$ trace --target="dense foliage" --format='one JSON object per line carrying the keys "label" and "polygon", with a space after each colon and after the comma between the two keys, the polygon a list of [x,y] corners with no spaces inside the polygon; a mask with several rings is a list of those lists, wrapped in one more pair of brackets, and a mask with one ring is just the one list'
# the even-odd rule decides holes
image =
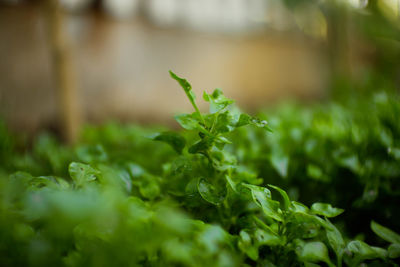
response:
{"label": "dense foliage", "polygon": [[400,255],[400,235],[396,233],[400,218],[396,213],[396,206],[399,202],[400,148],[399,100],[395,94],[382,93],[345,105],[334,104],[306,109],[291,105],[276,112],[266,120],[264,112],[257,118],[241,112],[218,88],[210,94],[204,93],[203,97],[210,105],[209,114],[202,114],[197,107],[191,85],[171,72],[171,76],[182,86],[194,108],[195,113],[177,115],[176,120],[186,131],[177,132],[160,129],[110,124],[100,127],[86,127],[79,144],[74,147],[62,146],[50,136],[42,135],[25,153],[4,127],[0,127],[0,157],[2,161],[0,183],[0,265],[5,266],[359,266],[363,264],[374,266],[396,266],[396,260]]}

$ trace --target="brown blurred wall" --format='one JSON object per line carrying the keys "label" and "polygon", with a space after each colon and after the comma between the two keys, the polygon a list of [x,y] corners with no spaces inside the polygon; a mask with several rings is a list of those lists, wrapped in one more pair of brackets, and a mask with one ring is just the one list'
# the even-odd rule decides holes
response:
{"label": "brown blurred wall", "polygon": [[[203,90],[209,91],[217,87],[222,88],[226,95],[237,100],[239,105],[251,111],[287,98],[315,99],[322,98],[326,93],[327,67],[322,45],[296,35],[267,31],[263,34],[251,35],[222,35],[192,32],[185,30],[156,28],[141,17],[126,21],[117,21],[95,12],[78,15],[67,15],[66,20],[66,31],[71,42],[71,47],[78,76],[79,100],[86,121],[99,122],[110,119],[131,120],[143,122],[170,123],[173,113],[192,110],[190,105],[176,83],[168,75],[169,69],[186,78],[191,82],[199,98]],[[45,22],[42,11],[38,6],[28,5],[0,6],[0,114],[13,128],[22,131],[33,132],[57,123],[57,101]]]}

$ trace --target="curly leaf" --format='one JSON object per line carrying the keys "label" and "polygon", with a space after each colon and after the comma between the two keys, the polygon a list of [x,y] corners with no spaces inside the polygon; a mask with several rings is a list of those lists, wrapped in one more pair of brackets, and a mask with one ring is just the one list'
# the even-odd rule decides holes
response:
{"label": "curly leaf", "polygon": [[269,184],[268,185],[268,186],[274,189],[279,192],[280,196],[281,195],[283,200],[283,204],[284,210],[288,210],[291,203],[289,197],[286,192],[282,189],[276,186]]}
{"label": "curly leaf", "polygon": [[271,193],[267,188],[246,184],[244,184],[244,186],[250,189],[254,202],[261,207],[263,211],[267,216],[272,218],[278,221],[283,221],[283,219],[279,209],[280,203],[271,199]]}
{"label": "curly leaf", "polygon": [[208,102],[210,103],[210,105],[209,112],[212,114],[218,112],[222,110],[231,104],[235,102],[234,101],[225,97],[220,89],[215,89],[212,94],[209,94],[205,92],[203,94],[203,99]]}
{"label": "curly leaf", "polygon": [[73,181],[74,181],[77,187],[82,186],[88,182],[95,180],[96,178],[100,173],[99,171],[86,164],[74,162],[72,162],[69,166],[69,173]]}

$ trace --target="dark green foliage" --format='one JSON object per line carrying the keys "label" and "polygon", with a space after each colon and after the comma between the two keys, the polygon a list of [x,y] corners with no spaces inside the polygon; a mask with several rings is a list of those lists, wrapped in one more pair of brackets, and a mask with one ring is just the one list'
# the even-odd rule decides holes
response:
{"label": "dark green foliage", "polygon": [[398,154],[400,143],[400,103],[398,94],[386,92],[380,92],[367,96],[349,100],[347,104],[330,104],[308,108],[302,108],[291,105],[284,106],[273,113],[269,112],[269,121],[274,133],[265,137],[262,132],[251,128],[241,131],[233,138],[234,150],[239,157],[239,162],[257,171],[260,177],[268,177],[268,182],[284,188],[297,199],[309,206],[318,201],[344,208],[346,212],[340,217],[347,221],[357,221],[357,224],[346,224],[346,230],[354,235],[362,232],[375,241],[369,230],[369,221],[374,219],[399,231],[400,217],[397,212],[400,194],[400,158]]}
{"label": "dark green foliage", "polygon": [[[395,266],[400,253],[399,234],[373,221],[364,236],[375,236],[372,239],[354,238],[359,231],[354,231],[351,226],[370,224],[371,220],[382,221],[374,212],[381,203],[389,204],[383,209],[395,212],[399,156],[398,136],[400,136],[398,120],[394,112],[399,111],[399,102],[385,94],[374,97],[373,108],[365,119],[365,114],[356,114],[356,107],[350,111],[341,106],[326,107],[324,110],[284,110],[276,117],[270,117],[272,133],[267,122],[241,112],[218,88],[211,94],[202,94],[205,101],[210,103],[210,113],[201,114],[195,102],[195,96],[188,82],[171,72],[170,74],[182,87],[196,111],[190,114],[184,114],[175,117],[185,130],[181,134],[165,130],[110,124],[102,127],[89,127],[83,133],[81,142],[76,147],[64,147],[45,135],[34,143],[33,149],[25,154],[18,153],[3,141],[2,159],[7,155],[7,163],[0,168],[0,266]],[[362,222],[347,214],[360,212],[361,207],[368,211],[369,218],[362,217]],[[383,222],[391,226],[398,216],[394,213]],[[346,183],[355,187],[345,188]],[[380,247],[367,245],[372,242]],[[1,135],[7,136],[6,130]]]}

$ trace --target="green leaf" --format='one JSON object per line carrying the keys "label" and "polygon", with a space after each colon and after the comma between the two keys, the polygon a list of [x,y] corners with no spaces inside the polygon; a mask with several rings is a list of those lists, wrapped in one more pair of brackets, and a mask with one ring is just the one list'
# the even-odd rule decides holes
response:
{"label": "green leaf", "polygon": [[360,261],[370,259],[382,258],[386,258],[388,254],[386,250],[381,248],[377,247],[370,246],[364,242],[359,240],[355,240],[350,242],[347,246],[347,248],[350,252],[354,253],[355,257]]}
{"label": "green leaf", "polygon": [[225,175],[225,178],[233,191],[237,193],[239,193],[238,188],[238,183],[232,179],[230,175]]}
{"label": "green leaf", "polygon": [[279,192],[279,193],[282,197],[283,201],[283,204],[284,210],[288,210],[291,203],[289,197],[285,191],[278,187],[270,184],[268,184],[268,186],[274,189]]}
{"label": "green leaf", "polygon": [[315,214],[324,216],[329,217],[335,217],[339,215],[344,212],[344,210],[339,208],[335,208],[330,205],[332,204],[322,203],[314,203],[311,208],[311,212]]}
{"label": "green leaf", "polygon": [[400,244],[396,243],[397,244],[391,244],[388,248],[388,256],[391,258],[399,258],[400,256]]}
{"label": "green leaf", "polygon": [[204,179],[202,178],[203,179],[199,179],[198,186],[197,184],[198,191],[203,199],[212,204],[216,205],[220,204],[225,198],[226,192],[227,191],[220,188],[218,188],[213,185],[209,183]]}
{"label": "green leaf", "polygon": [[309,242],[302,245],[300,249],[296,251],[300,259],[304,262],[311,262],[315,263],[317,262],[321,262],[321,261],[326,263],[330,266],[334,266],[331,262],[329,257],[328,250],[324,243],[317,241],[313,242]]}
{"label": "green leaf", "polygon": [[307,213],[309,210],[309,208],[303,204],[295,201],[291,201],[290,210],[294,212],[305,213]]}
{"label": "green leaf", "polygon": [[80,146],[76,149],[76,153],[78,157],[79,160],[86,163],[99,162],[103,162],[107,161],[108,157],[102,145],[98,144],[99,145],[92,146],[86,145]]}
{"label": "green leaf", "polygon": [[307,167],[307,176],[318,181],[327,182],[331,181],[330,180],[323,172],[321,168],[319,166],[312,164],[308,164]]}
{"label": "green leaf", "polygon": [[58,177],[46,176],[41,176],[39,177],[35,177],[30,180],[29,183],[32,188],[37,188],[46,187],[56,189],[68,189],[70,184],[63,179]]}
{"label": "green leaf", "polygon": [[141,195],[145,198],[152,200],[156,198],[156,197],[160,195],[160,188],[157,182],[152,179],[145,179],[139,183],[139,191]]}
{"label": "green leaf", "polygon": [[212,114],[218,112],[222,110],[231,104],[235,102],[234,101],[225,97],[220,89],[215,89],[212,94],[209,94],[204,91],[203,96],[204,100],[210,103],[210,105],[209,112]]}
{"label": "green leaf", "polygon": [[232,144],[232,142],[226,138],[222,136],[217,136],[215,139],[215,141],[221,144]]}
{"label": "green leaf", "polygon": [[268,131],[272,131],[270,127],[268,126],[268,122],[264,120],[261,120],[257,118],[255,118],[247,114],[243,113],[242,113],[239,118],[238,123],[237,121],[236,127],[240,127],[248,125],[252,125],[258,127],[258,128],[262,128]]}
{"label": "green leaf", "polygon": [[356,155],[352,155],[347,157],[343,157],[338,159],[339,163],[340,164],[345,167],[349,168],[351,170],[355,173],[359,173],[362,168],[358,158],[358,157],[357,153]]}
{"label": "green leaf", "polygon": [[256,224],[258,226],[268,233],[272,235],[278,235],[277,231],[273,230],[270,226],[266,224],[256,216],[254,215],[253,214],[252,218]]}
{"label": "green leaf", "polygon": [[72,179],[75,183],[75,185],[79,187],[82,186],[88,182],[94,181],[100,173],[99,171],[86,164],[74,162],[72,162],[69,166],[69,173]]}
{"label": "green leaf", "polygon": [[55,177],[56,180],[60,189],[67,189],[71,186],[70,185],[67,181],[62,178],[58,177]]}
{"label": "green leaf", "polygon": [[247,231],[243,230],[241,230],[239,236],[238,246],[240,250],[244,252],[249,258],[255,261],[257,261],[259,256],[258,253],[258,247],[253,244],[252,243],[251,237]]}
{"label": "green leaf", "polygon": [[383,239],[391,243],[395,243],[400,244],[400,235],[389,229],[379,224],[374,221],[371,221],[371,228],[375,234],[376,234]]}
{"label": "green leaf", "polygon": [[224,133],[232,131],[235,129],[234,124],[234,119],[232,115],[231,115],[229,111],[226,111],[217,115],[215,123],[213,129],[214,127],[215,133]]}
{"label": "green leaf", "polygon": [[192,115],[194,114],[179,114],[181,115],[177,115],[174,117],[175,119],[184,129],[189,130],[197,130],[206,134],[208,134],[208,131],[201,125],[199,120]]}
{"label": "green leaf", "polygon": [[257,246],[263,245],[272,246],[280,246],[284,245],[284,238],[282,238],[278,235],[271,231],[265,231],[261,229],[257,229],[254,234],[255,239]]}
{"label": "green leaf", "polygon": [[206,155],[207,155],[208,150],[209,150],[213,143],[211,138],[205,138],[198,141],[190,147],[189,146],[188,152],[192,154],[200,153]]}
{"label": "green leaf", "polygon": [[185,79],[178,76],[174,73],[171,71],[169,71],[171,77],[177,81],[181,86],[183,88],[189,99],[192,103],[193,105],[196,98],[195,94],[193,93],[191,84]]}
{"label": "green leaf", "polygon": [[178,76],[174,73],[171,71],[169,71],[171,77],[177,81],[181,86],[184,90],[189,100],[201,119],[204,125],[204,120],[201,115],[200,111],[197,106],[195,102],[196,97],[193,91],[192,92],[192,87],[190,83],[185,79]]}
{"label": "green leaf", "polygon": [[272,132],[271,128],[268,126],[268,122],[265,120],[263,120],[253,117],[252,118],[250,121],[250,125],[257,126],[255,127],[266,129],[264,130],[270,131]]}
{"label": "green leaf", "polygon": [[283,221],[283,219],[279,208],[280,204],[278,201],[275,201],[271,199],[271,192],[266,188],[247,184],[243,184],[243,185],[251,190],[251,192],[254,202],[261,207],[263,211],[267,216],[272,218],[278,221]]}
{"label": "green leaf", "polygon": [[242,113],[239,118],[238,123],[237,121],[236,127],[240,127],[245,126],[249,124],[250,124],[252,117],[250,115],[243,113]]}
{"label": "green leaf", "polygon": [[206,251],[214,254],[219,252],[220,250],[220,246],[224,244],[229,243],[229,234],[225,231],[220,226],[214,225],[207,225],[202,233],[197,237],[198,241],[202,244]]}
{"label": "green leaf", "polygon": [[325,220],[330,227],[330,229],[326,229],[326,233],[328,241],[330,245],[333,249],[335,252],[337,256],[338,262],[341,262],[342,255],[346,245],[344,240],[339,230],[326,218]]}
{"label": "green leaf", "polygon": [[161,141],[166,143],[170,145],[177,153],[181,154],[183,149],[185,146],[186,142],[185,138],[180,135],[180,134],[174,132],[166,131],[168,132],[164,132],[160,133],[154,137],[153,136],[153,140]]}
{"label": "green leaf", "polygon": [[288,173],[289,157],[284,155],[276,154],[278,153],[273,153],[271,156],[271,163],[272,165],[275,169],[281,176],[281,177],[286,178]]}
{"label": "green leaf", "polygon": [[307,238],[305,239],[316,237],[320,231],[321,226],[322,227],[326,228],[330,226],[328,226],[325,221],[316,215],[300,212],[296,212],[291,214],[287,219],[291,224],[294,230],[295,229],[296,229],[295,233],[292,233],[301,238]]}
{"label": "green leaf", "polygon": [[400,160],[400,148],[392,148],[389,153],[390,155],[394,155],[393,156],[396,160]]}

